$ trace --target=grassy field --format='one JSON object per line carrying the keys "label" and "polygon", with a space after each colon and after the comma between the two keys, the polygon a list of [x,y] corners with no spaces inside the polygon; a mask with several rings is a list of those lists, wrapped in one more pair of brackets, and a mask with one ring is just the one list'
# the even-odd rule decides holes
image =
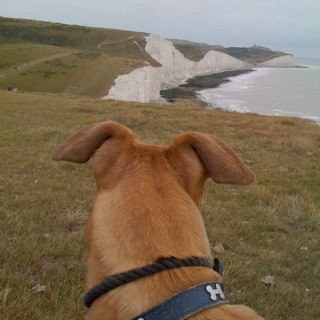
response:
{"label": "grassy field", "polygon": [[[48,319],[52,320],[83,319],[85,309],[82,304],[85,271],[84,256],[85,252],[84,231],[86,220],[91,209],[95,190],[90,164],[81,165],[51,162],[51,151],[76,130],[90,123],[112,119],[133,129],[137,137],[146,142],[159,144],[170,143],[175,136],[186,130],[194,130],[214,134],[233,147],[249,165],[258,177],[256,183],[248,187],[225,186],[208,183],[201,207],[211,245],[221,242],[226,251],[218,255],[225,263],[225,280],[226,292],[232,303],[243,303],[251,306],[268,320],[318,320],[320,316],[320,250],[320,174],[319,170],[320,148],[320,127],[303,120],[221,112],[207,109],[195,103],[182,100],[173,105],[142,104],[95,100],[78,96],[0,91],[0,150],[1,154],[0,171],[0,311],[2,320]],[[265,285],[260,279],[268,275],[275,276],[273,285]],[[42,292],[35,293],[35,285],[45,286]]]}
{"label": "grassy field", "polygon": [[[68,93],[93,97],[101,97],[105,96],[119,74],[126,74],[136,68],[146,66],[143,60],[120,57],[122,56],[109,55],[103,52],[97,52],[81,51],[74,49],[62,48],[44,45],[24,44],[7,45],[2,44],[0,47],[0,57],[6,67],[0,69],[0,87],[3,89],[10,85],[24,91],[38,91],[56,93]],[[27,51],[29,54],[22,54]]]}
{"label": "grassy field", "polygon": [[[21,64],[19,71],[17,67],[9,68],[0,71],[4,75],[0,79],[0,87],[5,88],[9,85],[16,87],[20,90],[27,91],[36,91],[56,93],[68,93],[88,96],[97,98],[107,95],[109,88],[113,85],[114,81],[119,74],[126,74],[134,69],[145,65],[144,61],[112,56],[97,52],[77,51],[70,49],[63,49],[63,51],[57,54],[48,56],[44,58],[33,60],[27,63]],[[38,51],[42,51],[42,45],[37,46]]]}
{"label": "grassy field", "polygon": [[54,55],[72,52],[72,50],[49,45],[43,45],[27,43],[17,43],[13,44],[7,43],[6,44],[2,43],[0,46],[0,53],[1,57],[0,64],[0,69],[5,71],[5,68],[12,69],[10,68],[16,69],[23,64],[27,64],[33,61],[37,61]]}

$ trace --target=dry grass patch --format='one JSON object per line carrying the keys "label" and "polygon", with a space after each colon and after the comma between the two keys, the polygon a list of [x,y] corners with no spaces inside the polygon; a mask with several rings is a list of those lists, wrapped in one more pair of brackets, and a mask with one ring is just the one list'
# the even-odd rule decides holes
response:
{"label": "dry grass patch", "polygon": [[[208,183],[201,206],[211,246],[221,242],[226,251],[217,255],[224,260],[226,269],[225,278],[226,291],[232,303],[244,303],[253,307],[267,319],[284,320],[319,319],[320,292],[319,288],[320,256],[319,246],[320,222],[320,174],[319,170],[320,148],[320,127],[304,120],[266,117],[249,114],[228,113],[206,109],[199,105],[184,100],[172,105],[162,105],[101,101],[73,96],[62,96],[51,94],[16,94],[0,91],[1,107],[0,129],[1,133],[0,208],[0,313],[3,319],[60,319],[82,319],[85,312],[81,299],[84,291],[85,251],[84,234],[85,222],[91,210],[95,189],[95,184],[89,164],[79,165],[51,162],[51,152],[56,146],[82,126],[108,119],[118,121],[131,128],[139,139],[147,143],[170,143],[174,137],[184,131],[193,130],[214,134],[232,146],[256,173],[257,183],[247,187],[225,186]],[[268,275],[273,276],[275,281],[273,285],[265,285],[260,279]],[[35,285],[45,286],[45,291],[36,293]]]}

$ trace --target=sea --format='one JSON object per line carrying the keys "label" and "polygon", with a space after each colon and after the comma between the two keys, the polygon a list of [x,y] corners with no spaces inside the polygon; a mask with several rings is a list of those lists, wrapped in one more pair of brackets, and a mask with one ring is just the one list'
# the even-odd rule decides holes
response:
{"label": "sea", "polygon": [[294,68],[257,68],[252,72],[229,78],[230,82],[223,84],[217,88],[198,91],[198,97],[210,107],[222,109],[227,111],[248,112],[264,115],[271,115],[302,118],[311,120],[320,124],[320,60],[312,59],[295,59],[296,65],[304,67]]}

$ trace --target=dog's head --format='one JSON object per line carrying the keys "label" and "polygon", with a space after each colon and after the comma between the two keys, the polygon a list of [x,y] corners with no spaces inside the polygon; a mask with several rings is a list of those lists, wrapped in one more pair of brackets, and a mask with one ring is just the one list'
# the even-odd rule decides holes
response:
{"label": "dog's head", "polygon": [[52,160],[61,160],[79,163],[86,163],[92,156],[94,172],[98,188],[110,188],[121,180],[133,175],[139,176],[141,180],[149,175],[157,179],[165,179],[168,175],[173,177],[188,193],[195,202],[199,200],[205,180],[210,176],[215,183],[232,184],[251,184],[255,179],[254,174],[239,158],[232,149],[213,136],[192,132],[184,133],[176,138],[170,146],[159,146],[143,144],[136,140],[129,129],[115,122],[106,121],[83,128],[71,137],[54,151]]}

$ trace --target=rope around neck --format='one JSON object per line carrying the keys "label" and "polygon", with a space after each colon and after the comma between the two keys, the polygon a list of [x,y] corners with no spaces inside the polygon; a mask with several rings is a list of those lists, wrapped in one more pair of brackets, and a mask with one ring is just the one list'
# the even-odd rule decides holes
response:
{"label": "rope around neck", "polygon": [[84,301],[85,306],[89,308],[96,299],[105,294],[118,287],[139,279],[158,273],[162,271],[167,270],[183,267],[206,267],[212,269],[212,268],[216,269],[212,261],[208,258],[192,257],[181,259],[176,258],[172,257],[173,258],[168,258],[160,259],[153,263],[145,266],[141,268],[136,268],[123,273],[116,274],[111,276],[107,278],[99,284],[93,287],[85,294]]}

